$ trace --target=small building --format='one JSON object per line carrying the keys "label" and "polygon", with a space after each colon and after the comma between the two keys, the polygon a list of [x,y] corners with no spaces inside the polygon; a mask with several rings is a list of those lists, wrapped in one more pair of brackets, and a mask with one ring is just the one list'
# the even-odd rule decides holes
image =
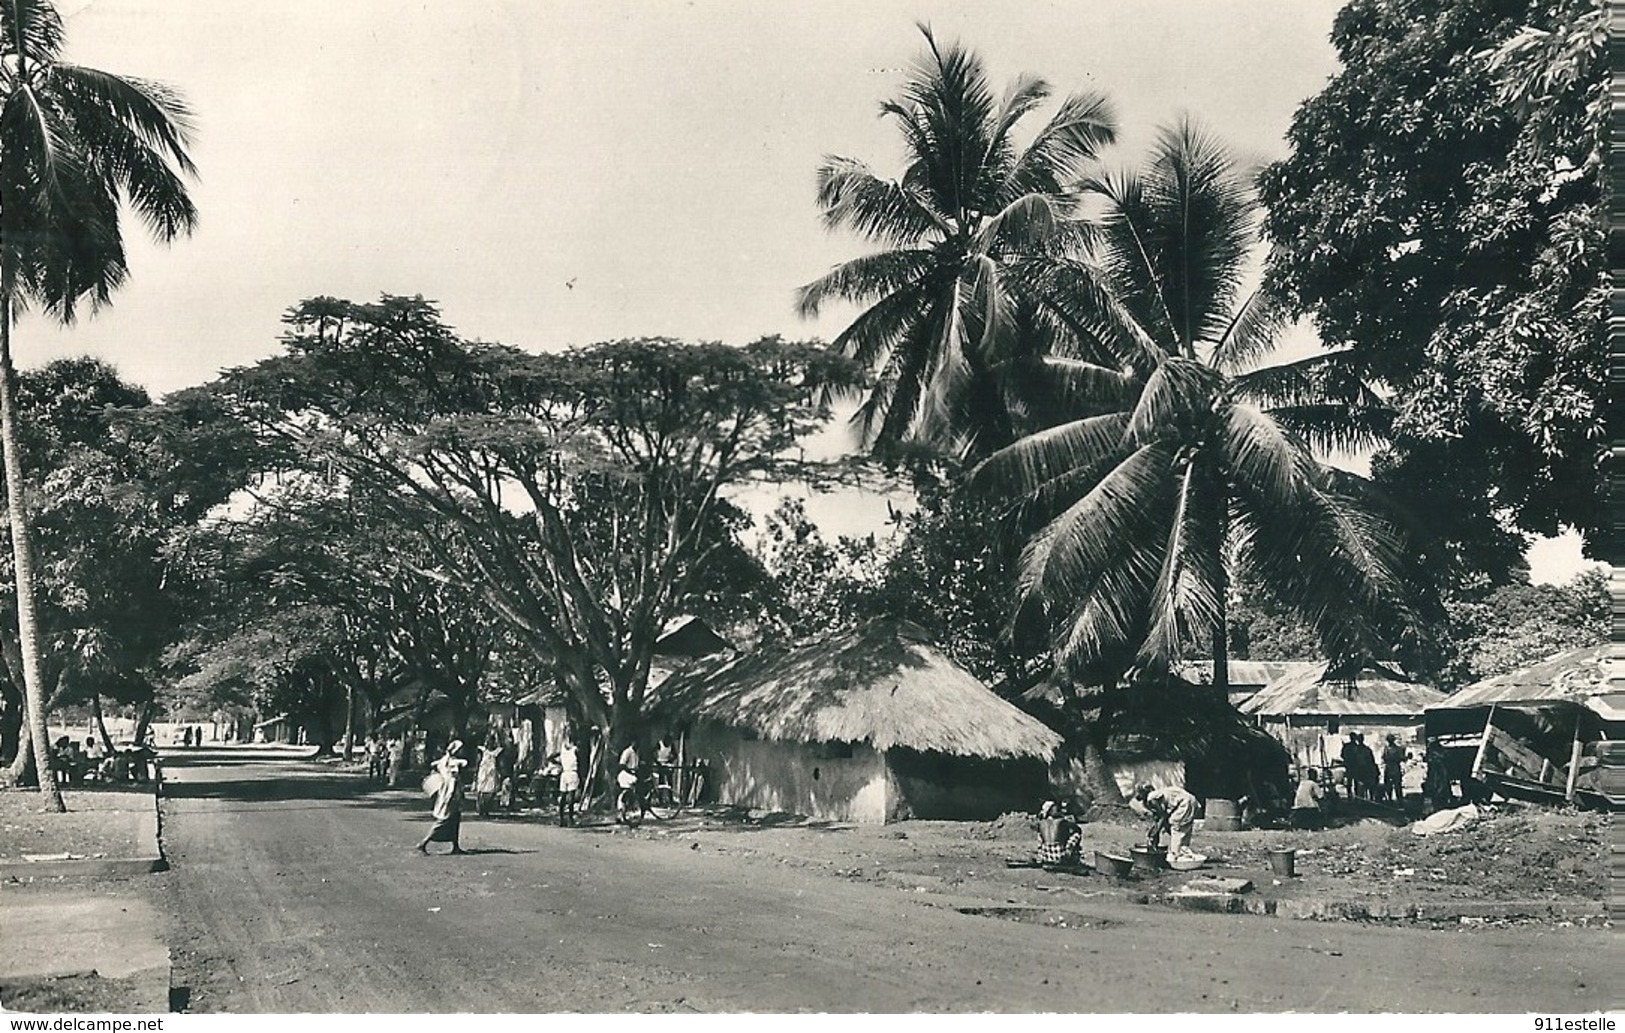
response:
{"label": "small building", "polygon": [[1443,700],[1445,694],[1380,665],[1365,666],[1357,674],[1330,672],[1324,663],[1284,676],[1244,702],[1239,709],[1282,742],[1300,766],[1327,766],[1340,757],[1340,738],[1355,730],[1366,735],[1374,751],[1380,749],[1380,739],[1394,733],[1406,744],[1419,742],[1424,726],[1426,708]]}
{"label": "small building", "polygon": [[[1321,671],[1325,665],[1318,661],[1232,660],[1227,661],[1228,700],[1237,707],[1267,687],[1287,677],[1312,670]],[[1198,685],[1213,685],[1213,664],[1211,660],[1191,660],[1176,665],[1173,673],[1186,682]]]}
{"label": "small building", "polygon": [[985,819],[1013,810],[1033,811],[1047,789],[1048,764],[1062,741],[1058,734],[998,696],[935,647],[918,627],[889,621],[791,646],[774,648],[674,674],[656,691],[652,717],[686,733],[686,753],[710,764],[710,795],[719,802],[835,820],[878,823],[908,818]]}
{"label": "small building", "polygon": [[1586,749],[1589,744],[1625,738],[1625,692],[1611,681],[1612,646],[1601,644],[1562,652],[1525,667],[1469,685],[1429,707],[1426,716],[1427,735],[1438,738],[1455,761],[1454,768],[1504,794],[1539,799],[1570,800],[1591,789]]}
{"label": "small building", "polygon": [[293,723],[288,714],[282,714],[253,724],[252,729],[252,741],[256,743],[285,744],[296,744],[301,729]]}

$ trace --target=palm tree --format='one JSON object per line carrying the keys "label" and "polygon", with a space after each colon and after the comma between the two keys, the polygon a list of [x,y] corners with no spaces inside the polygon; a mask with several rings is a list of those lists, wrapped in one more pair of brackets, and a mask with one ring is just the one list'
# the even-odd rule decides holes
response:
{"label": "palm tree", "polygon": [[30,301],[67,324],[87,298],[93,309],[106,302],[128,274],[119,224],[120,205],[128,203],[158,239],[166,241],[191,230],[197,218],[182,177],[196,173],[188,154],[189,116],[179,97],[163,86],[60,61],[64,32],[57,10],[46,0],[5,0],[0,5],[0,429],[14,561],[26,705],[34,762],[49,808],[65,809],[49,766],[41,670],[42,648],[35,606],[35,582],[25,476],[19,452],[11,329],[18,310]]}
{"label": "palm tree", "polygon": [[882,248],[842,264],[798,292],[801,313],[812,317],[832,298],[867,306],[835,340],[836,347],[878,375],[853,420],[867,444],[890,445],[911,439],[973,453],[1006,444],[1018,433],[1022,416],[1020,377],[1061,328],[1036,293],[1043,271],[1056,259],[1077,254],[1085,236],[1074,185],[1099,148],[1115,139],[1114,123],[1105,98],[1089,93],[1070,96],[1024,148],[1012,139],[1013,129],[1051,95],[1043,80],[1023,76],[997,101],[979,57],[959,46],[940,47],[928,27],[921,26],[928,49],[898,98],[882,104],[880,111],[902,131],[908,162],[901,179],[888,182],[858,160],[829,156],[818,173],[818,200],[829,229],[850,228]]}
{"label": "palm tree", "polygon": [[1242,292],[1254,229],[1251,195],[1225,150],[1186,121],[1161,133],[1145,172],[1096,177],[1085,185],[1104,208],[1098,245],[1086,259],[1054,274],[1073,281],[1070,298],[1054,292],[1062,319],[1099,354],[1119,357],[1114,363],[1052,355],[1047,365],[1075,400],[1073,418],[1022,439],[992,455],[975,471],[979,481],[1013,491],[1048,518],[1022,553],[1019,596],[1049,618],[1057,661],[1096,680],[1131,671],[1164,672],[1191,643],[1211,638],[1215,684],[1227,685],[1227,593],[1232,569],[1244,570],[1315,627],[1329,656],[1346,661],[1380,648],[1384,622],[1406,611],[1398,535],[1375,511],[1362,480],[1319,463],[1312,448],[1351,448],[1379,439],[1389,410],[1339,354],[1259,368],[1286,323],[1283,309],[1266,294]]}

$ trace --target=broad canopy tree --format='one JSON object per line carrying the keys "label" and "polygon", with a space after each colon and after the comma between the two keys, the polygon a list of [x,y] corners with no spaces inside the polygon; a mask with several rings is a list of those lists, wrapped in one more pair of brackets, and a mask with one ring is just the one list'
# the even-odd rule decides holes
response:
{"label": "broad canopy tree", "polygon": [[1515,567],[1524,532],[1554,534],[1564,525],[1582,530],[1592,548],[1605,523],[1602,482],[1605,347],[1602,146],[1606,115],[1603,9],[1595,0],[1354,0],[1338,14],[1331,37],[1344,68],[1294,116],[1290,156],[1266,169],[1260,183],[1273,250],[1269,279],[1298,312],[1312,314],[1323,342],[1350,355],[1391,390],[1398,414],[1390,449],[1372,464],[1376,478],[1415,508],[1435,533],[1434,558],[1505,579]]}
{"label": "broad canopy tree", "polygon": [[799,465],[791,446],[830,415],[821,393],[853,384],[853,366],[820,347],[768,338],[740,348],[657,339],[620,341],[544,356],[459,340],[424,299],[386,296],[373,305],[314,298],[288,312],[287,354],[230,373],[216,386],[219,400],[259,434],[292,444],[310,465],[319,461],[378,500],[439,531],[420,538],[437,562],[417,570],[462,586],[484,602],[556,677],[581,714],[618,741],[639,731],[655,642],[666,622],[715,589],[710,580],[737,558],[739,514],[729,496],[753,483],[785,476]]}

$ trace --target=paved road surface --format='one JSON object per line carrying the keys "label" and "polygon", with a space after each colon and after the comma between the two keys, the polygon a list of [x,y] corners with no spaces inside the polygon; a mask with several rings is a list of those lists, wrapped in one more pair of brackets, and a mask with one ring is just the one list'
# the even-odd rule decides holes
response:
{"label": "paved road surface", "polygon": [[839,1011],[1584,1011],[1605,1007],[1610,932],[1538,928],[1443,932],[1173,912],[1129,905],[1078,906],[1088,926],[1049,928],[927,905],[944,898],[849,882],[764,860],[720,855],[672,837],[650,838],[597,829],[563,830],[526,821],[464,821],[465,857],[422,857],[410,848],[428,827],[423,798],[411,792],[367,792],[357,778],[314,764],[246,749],[198,753],[169,764],[164,836],[173,870],[147,880],[172,920],[176,984],[189,989],[191,1010],[236,1012]]}

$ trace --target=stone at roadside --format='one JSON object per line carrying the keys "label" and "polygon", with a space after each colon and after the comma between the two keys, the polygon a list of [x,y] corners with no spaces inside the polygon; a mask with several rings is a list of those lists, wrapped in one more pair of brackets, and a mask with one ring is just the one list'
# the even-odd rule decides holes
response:
{"label": "stone at roadside", "polygon": [[1239,878],[1215,877],[1202,877],[1191,879],[1185,884],[1185,888],[1192,891],[1203,892],[1238,894],[1249,892],[1254,888],[1251,880]]}

